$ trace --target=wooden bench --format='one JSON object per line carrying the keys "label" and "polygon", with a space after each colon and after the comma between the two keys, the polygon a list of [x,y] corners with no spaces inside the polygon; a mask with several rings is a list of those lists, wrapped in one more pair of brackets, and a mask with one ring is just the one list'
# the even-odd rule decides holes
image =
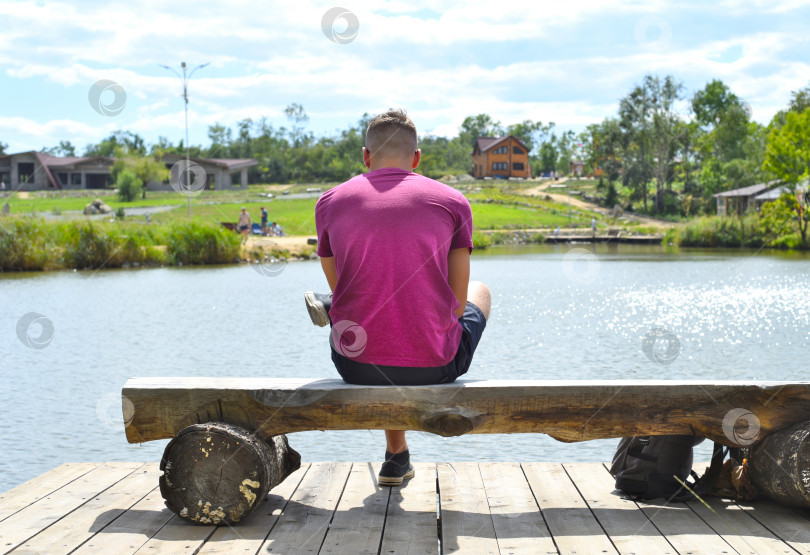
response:
{"label": "wooden bench", "polygon": [[300,466],[300,457],[288,444],[285,433],[315,430],[392,429],[424,431],[448,437],[471,433],[544,433],[564,442],[643,435],[691,434],[734,447],[750,447],[750,471],[753,482],[765,493],[788,505],[810,507],[810,383],[718,381],[512,381],[460,380],[452,384],[421,386],[355,386],[336,379],[224,378],[132,378],[123,386],[122,401],[127,440],[131,443],[172,438],[162,457],[160,487],[168,507],[185,519],[202,523],[236,523],[257,506],[269,490]]}

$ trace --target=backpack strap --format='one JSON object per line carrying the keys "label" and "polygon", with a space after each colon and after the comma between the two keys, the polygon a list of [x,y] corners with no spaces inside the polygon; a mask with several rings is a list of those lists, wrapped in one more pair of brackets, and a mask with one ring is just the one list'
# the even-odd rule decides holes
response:
{"label": "backpack strap", "polygon": [[689,486],[692,491],[683,491],[684,487],[670,499],[674,501],[685,501],[694,500],[695,496],[701,496],[709,492],[714,485],[721,471],[724,461],[729,449],[720,443],[714,442],[713,453],[709,467],[702,477],[696,478],[696,474],[693,470],[691,473],[695,482]]}

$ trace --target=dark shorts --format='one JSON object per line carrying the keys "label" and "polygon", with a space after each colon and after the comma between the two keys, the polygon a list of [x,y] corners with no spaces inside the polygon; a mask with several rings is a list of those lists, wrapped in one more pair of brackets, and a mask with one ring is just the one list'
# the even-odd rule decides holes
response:
{"label": "dark shorts", "polygon": [[239,231],[244,231],[249,229],[249,226],[245,225],[239,225],[238,228]]}
{"label": "dark shorts", "polygon": [[468,301],[463,314],[459,321],[462,326],[462,332],[456,356],[443,367],[409,367],[378,365],[360,362],[342,355],[331,348],[331,357],[341,377],[348,383],[360,385],[422,385],[450,383],[468,371],[475,351],[486,326],[486,319],[479,307]]}

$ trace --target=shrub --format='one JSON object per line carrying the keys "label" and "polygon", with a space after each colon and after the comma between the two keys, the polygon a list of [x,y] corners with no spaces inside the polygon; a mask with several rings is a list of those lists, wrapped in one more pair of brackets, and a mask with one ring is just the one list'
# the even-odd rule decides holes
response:
{"label": "shrub", "polygon": [[760,247],[767,243],[765,231],[758,216],[753,213],[742,218],[713,216],[695,219],[684,227],[667,234],[667,239],[681,246],[708,247]]}
{"label": "shrub", "polygon": [[46,241],[49,235],[43,228],[43,223],[40,219],[28,218],[5,218],[0,225],[0,270],[28,271],[43,270],[47,264],[50,256]]}
{"label": "shrub", "polygon": [[119,198],[124,202],[132,202],[141,192],[143,183],[132,171],[125,169],[118,174],[115,184],[116,189],[117,187]]}
{"label": "shrub", "polygon": [[166,234],[166,244],[169,261],[173,264],[221,264],[234,262],[239,256],[241,241],[241,237],[217,225],[192,223],[176,223],[171,225]]}
{"label": "shrub", "polygon": [[489,235],[481,232],[477,230],[475,230],[472,235],[472,239],[473,243],[475,249],[485,249],[492,244],[492,240]]}

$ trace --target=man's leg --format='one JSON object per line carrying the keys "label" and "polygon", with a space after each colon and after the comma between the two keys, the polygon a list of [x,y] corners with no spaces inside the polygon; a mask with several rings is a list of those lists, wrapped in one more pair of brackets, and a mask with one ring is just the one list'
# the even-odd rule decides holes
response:
{"label": "man's leg", "polygon": [[387,451],[393,454],[398,454],[408,449],[405,437],[405,431],[401,430],[386,430],[385,432],[387,447],[386,446]]}
{"label": "man's leg", "polygon": [[[483,283],[479,281],[470,281],[468,288],[468,301],[476,305],[482,312],[485,318],[489,318],[491,307],[491,293],[488,287]],[[386,451],[392,454],[397,454],[408,450],[408,447],[405,436],[405,431],[399,430],[385,430],[386,442]]]}
{"label": "man's leg", "polygon": [[491,307],[491,293],[488,287],[483,283],[479,281],[470,281],[468,288],[468,294],[467,299],[478,307],[483,313],[485,318],[489,320],[489,316]]}

